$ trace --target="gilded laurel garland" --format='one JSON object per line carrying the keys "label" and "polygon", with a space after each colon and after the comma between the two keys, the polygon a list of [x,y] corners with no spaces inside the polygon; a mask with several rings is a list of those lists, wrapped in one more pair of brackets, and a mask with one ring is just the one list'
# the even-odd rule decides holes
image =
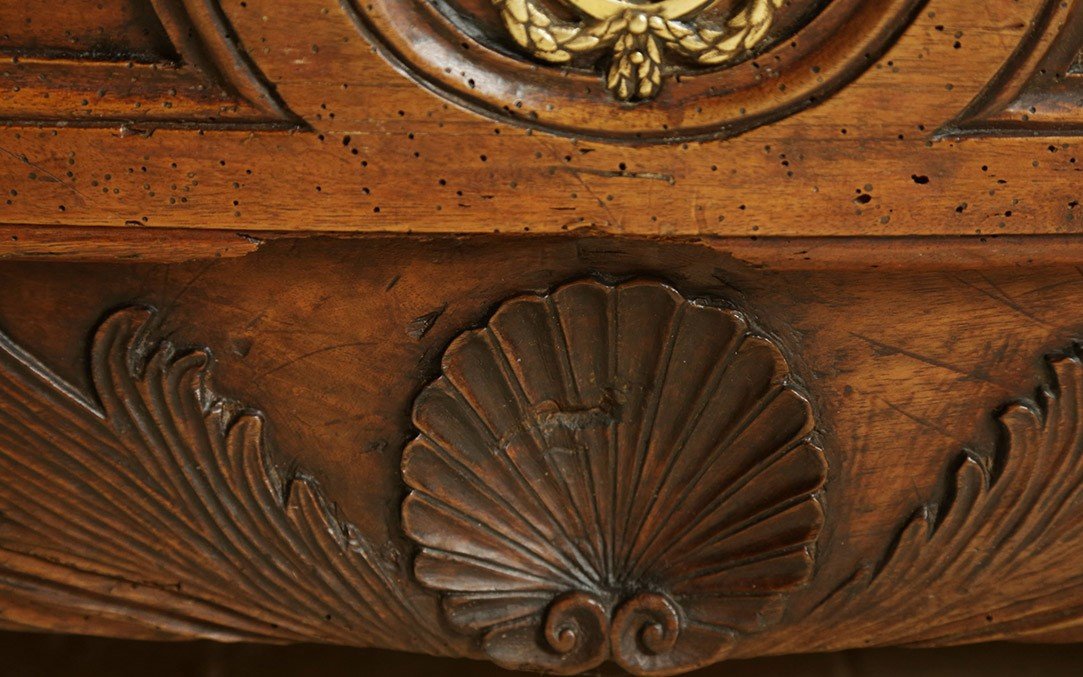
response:
{"label": "gilded laurel garland", "polygon": [[[621,101],[651,100],[660,90],[667,51],[702,65],[721,65],[747,52],[763,41],[783,0],[666,0],[643,4],[620,0],[562,0],[582,17],[580,21],[562,21],[536,0],[493,0],[511,36],[518,45],[535,57],[553,63],[568,63],[577,57],[608,50],[610,54],[606,71],[606,87]],[[720,7],[730,11],[729,19],[720,24],[698,16],[708,7]]]}

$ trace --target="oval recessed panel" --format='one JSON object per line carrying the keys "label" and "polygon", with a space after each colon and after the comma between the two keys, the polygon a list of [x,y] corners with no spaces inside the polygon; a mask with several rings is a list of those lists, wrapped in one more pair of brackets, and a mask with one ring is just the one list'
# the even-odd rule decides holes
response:
{"label": "oval recessed panel", "polygon": [[427,87],[474,110],[505,120],[569,135],[628,141],[664,141],[731,136],[812,106],[863,72],[906,26],[921,0],[698,0],[353,0],[349,3],[363,29],[395,64]]}

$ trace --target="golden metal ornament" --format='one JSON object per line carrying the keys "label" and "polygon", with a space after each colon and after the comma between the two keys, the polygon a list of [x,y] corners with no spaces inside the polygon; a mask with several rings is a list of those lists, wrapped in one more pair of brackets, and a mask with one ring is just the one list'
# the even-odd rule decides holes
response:
{"label": "golden metal ornament", "polygon": [[[560,0],[582,16],[579,22],[562,21],[536,0],[492,0],[513,40],[534,57],[553,63],[568,63],[577,56],[609,49],[612,54],[607,68],[606,86],[621,101],[644,101],[656,96],[662,84],[663,53],[666,49],[705,65],[723,64],[745,54],[764,39],[783,0],[662,0],[648,3],[629,0]],[[722,25],[697,16],[712,5],[730,16]]]}

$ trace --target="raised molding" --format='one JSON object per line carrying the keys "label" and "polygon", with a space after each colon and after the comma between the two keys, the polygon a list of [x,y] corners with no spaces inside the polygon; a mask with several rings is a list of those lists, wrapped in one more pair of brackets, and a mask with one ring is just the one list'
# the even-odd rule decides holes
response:
{"label": "raised molding", "polygon": [[[567,14],[569,4],[603,15],[621,3],[617,0],[547,0],[479,2],[460,0],[433,3],[422,0],[339,0],[361,30],[397,68],[426,87],[469,108],[499,119],[577,137],[632,142],[664,142],[732,136],[790,115],[820,102],[861,74],[908,26],[923,0],[834,0],[829,3],[805,0],[779,4],[773,0],[730,0],[705,7],[687,0],[624,6],[654,13],[656,27],[615,43],[616,53],[601,59],[599,49],[631,25],[637,11],[593,23],[585,20],[583,36],[575,23],[553,20]],[[637,63],[635,73],[621,62],[637,51],[649,56],[648,33],[662,43],[675,43],[679,47]],[[710,40],[730,30],[735,46],[720,43],[717,62],[696,64],[699,55],[714,59]],[[667,24],[659,17],[674,7],[691,9]],[[692,15],[702,24],[699,38],[685,20]],[[648,92],[633,92],[643,81],[653,83]],[[515,26],[515,16],[540,25]],[[638,23],[650,27],[652,21],[645,13]],[[581,47],[581,55],[570,54],[568,46]],[[621,79],[626,80],[627,96],[621,96]]]}
{"label": "raised molding", "polygon": [[1021,136],[1062,136],[1083,134],[1083,8],[1083,0],[1044,0],[1018,48],[989,84],[959,117],[938,132],[940,136],[1016,135]]}
{"label": "raised molding", "polygon": [[[114,55],[91,51],[77,55],[57,55],[48,50],[21,49],[17,44],[7,46],[12,55],[10,61],[0,66],[0,79],[5,84],[0,99],[0,124],[83,125],[130,125],[137,131],[158,126],[212,128],[294,128],[303,124],[284,106],[271,85],[259,71],[240,42],[218,0],[149,0],[152,10],[138,20],[158,22],[144,28],[151,33],[163,32],[168,41],[156,54],[134,59],[121,53]],[[41,18],[58,21],[59,15]]]}

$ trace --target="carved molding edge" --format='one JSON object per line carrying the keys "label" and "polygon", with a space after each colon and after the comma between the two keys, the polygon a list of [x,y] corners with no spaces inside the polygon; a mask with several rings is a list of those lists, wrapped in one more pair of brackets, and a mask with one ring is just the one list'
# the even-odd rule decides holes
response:
{"label": "carved molding edge", "polygon": [[[925,0],[850,0],[779,2],[772,0],[726,0],[705,5],[695,0],[638,3],[625,0],[442,0],[338,0],[358,28],[393,66],[425,87],[473,111],[504,121],[575,137],[634,143],[664,143],[731,137],[819,104],[866,70],[909,25]],[[580,23],[564,19],[569,11],[585,20]]]}
{"label": "carved molding edge", "polygon": [[751,331],[740,313],[689,301],[664,284],[639,281],[614,286],[583,280],[542,296],[526,296],[504,303],[484,328],[460,335],[445,352],[441,376],[418,396],[413,415],[420,434],[404,451],[402,476],[412,491],[403,506],[404,529],[421,547],[414,569],[422,584],[443,595],[445,615],[454,627],[479,637],[486,653],[500,665],[568,674],[593,668],[608,659],[637,674],[673,674],[719,660],[740,637],[777,622],[788,594],[810,580],[824,514],[819,497],[827,473],[823,452],[810,441],[814,423],[810,405],[791,380],[785,358],[772,341]]}
{"label": "carved molding edge", "polygon": [[[77,125],[87,126],[125,124],[220,129],[246,128],[289,129],[305,127],[304,123],[288,109],[247,53],[218,0],[149,0],[150,7],[177,56],[146,62],[114,62],[96,57],[55,59],[26,54],[0,67],[0,79],[8,90],[0,106],[0,124]],[[58,118],[57,109],[69,111]],[[132,91],[138,92],[138,100],[133,99]]]}
{"label": "carved molding edge", "polygon": [[[395,557],[372,546],[349,523],[342,521],[311,478],[283,471],[268,451],[261,414],[216,394],[211,384],[212,358],[207,350],[178,351],[170,342],[149,339],[150,310],[133,308],[109,316],[95,333],[89,357],[94,394],[86,398],[0,334],[0,570],[0,625],[140,637],[185,637],[272,642],[313,641],[448,653],[432,613],[407,596],[409,575]],[[50,614],[65,618],[61,623],[49,620]]]}
{"label": "carved molding edge", "polygon": [[959,117],[937,132],[937,137],[1078,135],[1083,134],[1083,11],[1083,0],[1044,0],[1018,48],[989,84]]}
{"label": "carved molding edge", "polygon": [[184,62],[231,91],[241,100],[255,109],[267,120],[297,125],[301,122],[285,105],[275,91],[273,85],[265,79],[240,42],[221,5],[221,0],[152,0],[159,17],[178,50]]}

